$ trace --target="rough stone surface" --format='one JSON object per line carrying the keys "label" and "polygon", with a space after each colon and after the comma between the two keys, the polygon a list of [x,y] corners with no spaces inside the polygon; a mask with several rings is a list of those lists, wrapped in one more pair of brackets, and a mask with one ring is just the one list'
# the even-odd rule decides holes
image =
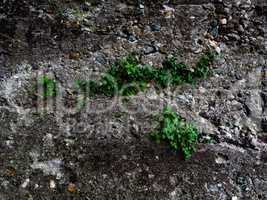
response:
{"label": "rough stone surface", "polygon": [[[266,42],[266,2],[262,0],[209,0],[195,1],[177,0],[161,1],[117,0],[95,1],[43,1],[1,0],[0,5],[0,199],[121,199],[218,200],[267,200],[267,134],[264,132],[267,120],[265,95],[267,90],[265,84],[267,61]],[[171,54],[176,55],[189,66],[192,66],[207,49],[221,53],[213,64],[213,73],[207,80],[199,81],[196,86],[186,85],[158,92],[152,87],[136,96],[125,99],[114,99],[103,97],[88,100],[86,107],[77,110],[78,104],[74,99],[80,95],[73,93],[75,80],[79,79],[98,78],[114,61],[131,53],[138,55],[143,64],[152,64],[159,67],[164,59]],[[197,151],[190,160],[184,161],[179,152],[172,152],[165,143],[159,145],[150,140],[149,133],[157,124],[157,116],[168,102],[184,119],[195,124],[201,132],[201,136]],[[58,98],[44,102],[37,87],[37,81],[44,73],[60,82],[60,94]]]}

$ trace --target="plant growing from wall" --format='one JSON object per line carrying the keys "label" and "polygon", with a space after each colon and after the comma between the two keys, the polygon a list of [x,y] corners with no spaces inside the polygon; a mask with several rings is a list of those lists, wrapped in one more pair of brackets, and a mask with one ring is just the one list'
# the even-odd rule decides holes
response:
{"label": "plant growing from wall", "polygon": [[57,96],[58,92],[57,85],[55,80],[51,79],[46,75],[42,76],[38,81],[38,86],[43,88],[43,92],[42,96],[45,98],[49,97],[53,97]]}
{"label": "plant growing from wall", "polygon": [[167,87],[169,85],[179,85],[185,83],[193,84],[197,80],[201,78],[206,78],[210,73],[210,65],[216,56],[212,53],[208,53],[201,57],[195,68],[193,70],[188,68],[184,63],[179,62],[175,57],[171,56],[166,59],[163,63],[161,68],[157,68],[147,65],[142,66],[137,59],[133,56],[129,56],[125,58],[119,60],[114,63],[110,68],[101,78],[100,82],[98,83],[92,80],[88,81],[79,81],[79,88],[86,89],[89,96],[101,95],[110,96],[114,96],[116,93],[116,91],[121,91],[121,95],[129,96],[137,94],[140,90],[144,91],[148,83],[153,83],[155,86],[163,88]]}
{"label": "plant growing from wall", "polygon": [[196,143],[198,139],[198,135],[199,135],[198,131],[194,125],[187,123],[173,111],[170,107],[166,107],[163,112],[163,114],[160,119],[158,127],[153,131],[151,135],[154,140],[158,143],[163,140],[164,141],[165,141],[169,144],[172,149],[177,150],[181,150],[183,154],[183,155],[186,160],[190,158],[196,147]]}

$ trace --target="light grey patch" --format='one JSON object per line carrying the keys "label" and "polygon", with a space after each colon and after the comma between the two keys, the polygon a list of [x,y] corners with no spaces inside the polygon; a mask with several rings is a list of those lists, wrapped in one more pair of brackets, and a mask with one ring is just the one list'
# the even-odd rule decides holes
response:
{"label": "light grey patch", "polygon": [[62,164],[63,164],[62,160],[58,159],[54,159],[52,160],[41,162],[34,161],[34,162],[31,166],[32,169],[38,169],[42,170],[44,174],[49,175],[57,176],[55,177],[58,179],[59,179],[63,177],[62,168]]}

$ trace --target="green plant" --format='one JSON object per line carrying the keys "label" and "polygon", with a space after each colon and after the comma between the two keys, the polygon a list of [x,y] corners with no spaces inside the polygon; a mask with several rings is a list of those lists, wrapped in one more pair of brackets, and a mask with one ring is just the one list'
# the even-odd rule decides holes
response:
{"label": "green plant", "polygon": [[141,88],[141,90],[144,90],[146,86],[147,81],[150,76],[145,77],[144,74],[144,69],[140,66],[138,60],[133,56],[131,55],[123,59],[116,61],[107,72],[107,74],[113,77],[115,82],[116,82],[118,87],[117,89],[122,92],[121,94],[125,96],[129,96],[137,94],[139,88]]}
{"label": "green plant", "polygon": [[209,53],[201,57],[194,70],[189,68],[183,63],[179,63],[175,57],[169,56],[163,64],[161,68],[156,68],[152,66],[146,65],[141,65],[139,61],[135,56],[131,55],[125,58],[116,61],[104,75],[103,75],[98,83],[92,80],[88,81],[83,81],[77,80],[76,85],[81,89],[90,97],[97,95],[113,96],[117,93],[115,92],[119,90],[121,95],[128,96],[136,95],[140,91],[145,91],[148,83],[153,83],[157,87],[165,88],[169,85],[178,85],[183,83],[187,83],[191,84],[195,83],[197,79],[202,78],[206,78],[210,73],[210,65],[214,58],[213,54]]}
{"label": "green plant", "polygon": [[155,131],[151,134],[152,138],[158,143],[162,140],[168,142],[171,147],[175,150],[181,150],[185,159],[189,159],[194,151],[195,151],[197,139],[198,139],[198,131],[195,127],[194,125],[187,123],[173,111],[170,107],[166,107],[164,110],[163,115],[160,120],[158,126]]}
{"label": "green plant", "polygon": [[51,79],[46,75],[45,75],[38,80],[38,85],[42,87],[43,87],[43,92],[42,96],[46,98],[49,97],[53,97],[57,96],[58,92],[56,81]]}
{"label": "green plant", "polygon": [[193,72],[183,63],[179,63],[175,57],[171,56],[164,62],[164,65],[170,70],[171,76],[171,83],[175,85],[181,84],[184,83],[192,83],[193,81]]}
{"label": "green plant", "polygon": [[203,78],[207,78],[210,73],[209,64],[215,59],[216,55],[210,52],[206,54],[201,57],[196,66],[196,68],[194,72],[194,76],[196,77]]}

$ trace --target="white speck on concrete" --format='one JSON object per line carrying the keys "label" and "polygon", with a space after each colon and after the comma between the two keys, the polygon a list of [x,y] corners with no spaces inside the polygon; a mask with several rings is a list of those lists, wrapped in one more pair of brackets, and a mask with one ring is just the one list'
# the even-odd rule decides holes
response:
{"label": "white speck on concrete", "polygon": [[233,195],[232,200],[238,200],[238,197],[234,196]]}
{"label": "white speck on concrete", "polygon": [[61,171],[61,167],[63,163],[60,159],[53,159],[53,160],[42,162],[38,162],[36,161],[30,166],[34,169],[40,169],[42,170],[44,174],[49,175],[57,176],[55,177],[58,179],[62,178],[63,175]]}
{"label": "white speck on concrete", "polygon": [[50,184],[49,185],[51,189],[55,189],[56,188],[56,184],[54,180],[50,180]]}
{"label": "white speck on concrete", "polygon": [[220,156],[216,158],[215,161],[217,164],[223,164],[228,162],[222,157]]}
{"label": "white speck on concrete", "polygon": [[170,197],[173,199],[176,195],[176,190],[175,190],[170,193]]}
{"label": "white speck on concrete", "polygon": [[30,179],[29,178],[25,179],[25,180],[21,185],[22,188],[26,188],[28,185],[30,181]]}

